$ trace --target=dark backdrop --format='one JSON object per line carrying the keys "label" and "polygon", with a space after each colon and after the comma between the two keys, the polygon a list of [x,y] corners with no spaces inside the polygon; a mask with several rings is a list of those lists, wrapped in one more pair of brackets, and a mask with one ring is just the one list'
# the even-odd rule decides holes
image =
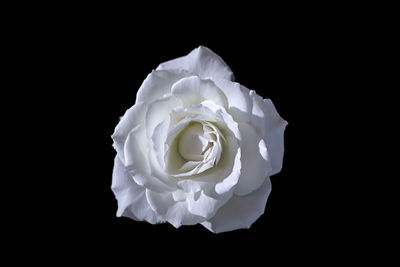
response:
{"label": "dark backdrop", "polygon": [[[251,246],[250,241],[256,246],[255,240],[265,243],[273,241],[283,242],[292,235],[306,237],[309,231],[314,232],[323,221],[327,220],[325,209],[329,208],[319,199],[323,195],[324,188],[319,187],[320,181],[328,178],[331,170],[324,170],[321,164],[324,160],[320,150],[326,148],[326,140],[321,140],[323,114],[318,109],[329,95],[330,85],[321,86],[321,82],[325,83],[326,71],[320,61],[328,59],[322,39],[316,43],[315,37],[304,34],[295,34],[288,36],[274,35],[268,36],[267,29],[264,37],[210,36],[203,34],[196,36],[149,37],[145,35],[132,35],[117,29],[102,32],[83,38],[89,42],[73,51],[81,57],[78,68],[71,72],[82,78],[72,85],[74,91],[78,92],[76,102],[70,104],[72,108],[78,107],[79,113],[74,113],[74,121],[78,115],[78,124],[74,128],[81,135],[79,144],[84,144],[75,152],[82,153],[78,162],[80,172],[72,177],[79,189],[78,213],[72,212],[76,227],[89,227],[91,232],[94,226],[100,236],[106,234],[112,237],[117,244],[120,240],[149,238],[161,241],[167,239],[179,243],[206,241],[207,242],[243,240],[242,245]],[[117,204],[110,189],[113,160],[115,154],[110,137],[119,119],[129,107],[134,104],[137,90],[147,75],[161,62],[187,54],[198,45],[207,46],[221,56],[233,70],[237,81],[258,93],[265,98],[271,98],[282,117],[289,122],[285,135],[285,157],[282,171],[271,178],[273,189],[266,207],[265,214],[248,230],[241,230],[218,235],[212,234],[201,226],[183,227],[176,229],[169,224],[153,226],[128,219],[115,217]],[[77,165],[74,159],[72,165]]]}
{"label": "dark backdrop", "polygon": [[[160,22],[142,27],[139,22],[131,23],[124,17],[113,16],[112,18],[74,20],[70,17],[54,25],[46,21],[38,26],[27,26],[27,40],[33,44],[27,54],[32,69],[38,68],[38,85],[34,95],[43,98],[44,106],[36,105],[47,131],[40,134],[45,142],[39,143],[36,151],[46,154],[46,160],[41,159],[39,166],[44,168],[43,186],[45,193],[36,193],[40,203],[37,209],[28,209],[26,214],[31,220],[28,232],[33,235],[32,241],[43,238],[49,245],[68,244],[70,250],[85,253],[90,249],[95,257],[110,255],[124,258],[150,251],[153,256],[169,250],[175,258],[181,255],[231,255],[240,258],[243,250],[267,257],[273,252],[302,251],[307,255],[329,251],[327,244],[341,238],[347,215],[339,205],[343,196],[338,194],[341,169],[333,156],[343,151],[337,139],[341,134],[336,117],[345,118],[341,110],[347,104],[342,101],[346,92],[343,80],[350,72],[343,65],[344,56],[353,50],[348,31],[339,32],[337,24],[318,20],[260,19],[256,28],[238,23],[211,30],[197,27],[181,28],[177,25]],[[272,190],[264,214],[247,230],[241,230],[215,235],[201,226],[184,226],[178,229],[168,224],[155,225],[116,217],[117,203],[110,188],[115,154],[110,137],[120,117],[135,101],[136,92],[147,75],[162,62],[184,55],[200,45],[207,46],[223,58],[232,69],[238,82],[272,100],[281,116],[289,122],[285,134],[285,152],[282,172],[272,177]],[[39,122],[33,121],[31,126],[38,127]],[[41,69],[34,62],[40,62]]]}

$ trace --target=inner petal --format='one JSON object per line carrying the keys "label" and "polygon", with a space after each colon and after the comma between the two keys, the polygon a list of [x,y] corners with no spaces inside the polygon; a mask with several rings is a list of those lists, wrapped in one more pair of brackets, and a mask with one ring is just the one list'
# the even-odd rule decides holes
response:
{"label": "inner petal", "polygon": [[195,123],[190,125],[182,132],[178,145],[178,150],[182,157],[187,160],[192,161],[199,161],[203,159],[203,153],[207,148],[208,144],[208,140],[203,136],[204,134],[202,125],[199,123]]}

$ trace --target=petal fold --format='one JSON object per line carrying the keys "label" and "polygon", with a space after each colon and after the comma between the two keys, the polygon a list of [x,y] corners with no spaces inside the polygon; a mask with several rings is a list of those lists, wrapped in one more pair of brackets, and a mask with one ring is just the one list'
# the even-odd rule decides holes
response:
{"label": "petal fold", "polygon": [[147,201],[144,188],[136,184],[130,175],[126,170],[123,164],[119,158],[115,157],[114,163],[114,167],[112,177],[112,186],[111,188],[117,200],[118,204],[117,216],[120,217],[121,216],[128,217],[132,219],[141,221],[145,220],[153,224],[157,223],[166,222],[158,214],[153,211]]}
{"label": "petal fold", "polygon": [[142,111],[146,106],[144,102],[139,102],[130,108],[129,108],[121,118],[114,131],[112,135],[113,142],[113,146],[117,152],[118,156],[123,163],[125,163],[124,146],[130,132],[136,127],[144,123],[144,115]]}
{"label": "petal fold", "polygon": [[251,125],[244,123],[239,123],[239,128],[242,135],[246,137],[242,141],[242,164],[241,175],[236,188],[235,189],[235,193],[239,195],[245,195],[250,193],[254,190],[260,187],[263,183],[268,174],[271,170],[271,166],[266,146],[264,141],[260,133]]}
{"label": "petal fold", "polygon": [[286,127],[288,123],[279,115],[275,107],[270,99],[263,99],[263,111],[265,115],[266,123],[265,134],[264,138],[265,138],[267,148],[271,163],[271,171],[268,175],[273,175],[280,172],[282,168],[284,151],[284,132]]}
{"label": "petal fold", "polygon": [[192,76],[193,74],[188,72],[184,70],[161,70],[159,71],[154,71],[148,75],[146,79],[144,80],[137,93],[136,99],[136,103],[141,102],[147,103],[151,103],[161,98],[165,95],[170,93],[172,85],[179,80],[185,77]]}
{"label": "petal fold", "polygon": [[205,100],[211,100],[216,104],[223,107],[227,107],[228,103],[226,97],[222,91],[218,88],[212,80],[206,79],[201,79],[196,76],[191,76],[180,80],[173,85],[171,91],[174,96],[180,99],[183,103],[185,107],[199,104]]}
{"label": "petal fold", "polygon": [[223,206],[218,211],[214,217],[207,221],[202,223],[202,225],[211,231],[217,233],[225,232],[245,228],[249,228],[264,212],[266,203],[271,190],[271,186],[270,179],[266,179],[262,186],[251,194],[244,196],[239,196],[233,195],[231,199]]}
{"label": "petal fold", "polygon": [[189,71],[197,75],[202,78],[206,78],[210,77],[220,79],[235,80],[232,72],[228,65],[223,61],[224,60],[208,48],[203,46],[199,46],[199,47],[191,51],[188,55],[171,60],[163,63],[158,66],[156,70],[160,70],[183,69]]}

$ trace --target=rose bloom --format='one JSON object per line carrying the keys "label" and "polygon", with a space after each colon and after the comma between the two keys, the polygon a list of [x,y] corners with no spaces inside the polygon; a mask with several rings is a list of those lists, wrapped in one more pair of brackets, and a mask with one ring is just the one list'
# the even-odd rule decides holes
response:
{"label": "rose bloom", "polygon": [[168,222],[175,226],[200,224],[215,233],[250,227],[263,213],[271,188],[270,176],[280,172],[282,165],[284,146],[283,136],[287,122],[280,117],[271,100],[262,98],[253,91],[233,81],[233,73],[223,60],[208,48],[201,46],[185,56],[160,64],[144,81],[138,91],[135,104],[123,115],[112,136],[114,147],[117,153],[114,163],[112,189],[118,202],[117,216],[124,216],[140,221],[146,221],[153,224]]}

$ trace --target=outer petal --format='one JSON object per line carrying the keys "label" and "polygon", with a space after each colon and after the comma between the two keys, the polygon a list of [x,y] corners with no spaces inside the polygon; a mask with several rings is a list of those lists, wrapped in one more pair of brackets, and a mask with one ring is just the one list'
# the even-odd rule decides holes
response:
{"label": "outer petal", "polygon": [[116,127],[114,132],[112,136],[113,141],[113,146],[116,150],[118,156],[123,163],[125,163],[124,146],[129,134],[133,129],[139,125],[144,123],[144,115],[142,110],[145,108],[145,103],[139,102],[133,106],[125,112],[120,121]]}
{"label": "outer petal", "polygon": [[177,228],[181,226],[182,225],[192,225],[200,223],[205,221],[205,218],[197,215],[195,215],[188,211],[188,205],[186,201],[180,201],[178,202],[177,202],[173,205],[169,207],[167,212],[164,216],[163,214],[163,219],[167,221]]}
{"label": "outer petal", "polygon": [[169,70],[167,71],[163,70],[158,71],[154,71],[148,75],[142,84],[137,93],[136,99],[136,103],[141,102],[150,103],[156,100],[162,98],[166,94],[170,93],[172,85],[179,80],[185,77],[192,76],[193,74],[188,72],[184,70]]}
{"label": "outer petal", "polygon": [[199,192],[192,194],[186,194],[187,198],[185,199],[188,204],[188,209],[191,213],[205,218],[205,220],[212,218],[219,209],[221,207],[227,203],[233,194],[233,190],[228,190],[227,192],[220,194],[216,193],[211,187],[208,191],[202,190]]}
{"label": "outer petal", "polygon": [[146,197],[149,204],[151,208],[159,214],[165,214],[170,206],[171,206],[176,202],[173,198],[173,194],[169,192],[165,193],[159,193],[146,189]]}
{"label": "outer petal", "polygon": [[250,90],[243,86],[238,83],[220,79],[213,79],[214,83],[223,91],[228,101],[228,111],[233,117],[237,122],[250,122],[251,113],[252,109],[252,101],[249,96]]}
{"label": "outer petal", "polygon": [[199,46],[199,47],[190,52],[187,56],[180,57],[163,63],[158,66],[157,69],[158,70],[183,69],[191,72],[197,75],[202,78],[206,78],[210,77],[220,79],[234,80],[233,74],[231,70],[225,62],[216,54],[208,48],[203,46]]}
{"label": "outer petal", "polygon": [[254,127],[248,124],[243,123],[239,123],[239,128],[241,132],[242,136],[245,136],[242,141],[242,164],[241,175],[236,188],[234,192],[238,195],[247,195],[252,191],[260,187],[263,183],[268,174],[271,170],[270,162],[265,143],[260,133],[258,133]]}
{"label": "outer petal", "polygon": [[136,184],[130,175],[126,170],[123,164],[118,157],[115,157],[114,164],[112,184],[111,188],[118,202],[117,217],[123,216],[131,218],[135,220],[145,220],[153,224],[158,223],[164,222],[160,216],[152,210],[150,206],[147,201],[145,193],[145,189]]}
{"label": "outer petal", "polygon": [[252,90],[250,90],[239,84],[225,80],[214,80],[214,82],[224,93],[228,101],[228,111],[237,122],[251,123],[255,128],[259,129],[265,142],[271,164],[271,170],[269,174],[270,175],[276,174],[281,170],[282,166],[284,147],[284,132],[287,122],[281,118],[270,99],[263,99]]}
{"label": "outer petal", "polygon": [[167,221],[177,228],[183,225],[192,225],[203,222],[207,219],[203,217],[189,212],[189,206],[185,198],[183,201],[175,201],[172,193],[157,193],[146,189],[146,197],[150,204],[151,208],[155,211],[161,216],[164,221]]}
{"label": "outer petal", "polygon": [[284,150],[284,132],[287,122],[280,117],[270,99],[263,99],[253,91],[248,89],[240,84],[225,80],[213,79],[214,83],[223,91],[228,101],[228,111],[237,122],[250,123],[255,127],[261,131],[264,140],[269,154],[272,169],[269,175],[277,174],[281,170]]}
{"label": "outer petal", "polygon": [[202,190],[196,198],[195,194],[191,194],[187,199],[188,206],[188,210],[193,214],[201,216],[206,218],[210,218],[210,216],[214,214],[217,209],[223,204],[223,200],[217,199],[218,198],[213,198],[205,194]]}
{"label": "outer petal", "polygon": [[261,131],[264,140],[269,154],[269,158],[272,168],[269,175],[273,175],[279,172],[282,167],[283,153],[284,149],[283,144],[283,136],[287,122],[280,117],[270,99],[263,99],[253,91],[248,89],[240,84],[225,80],[213,79],[214,83],[223,91],[228,101],[228,111],[237,122],[251,123],[255,127]]}
{"label": "outer petal", "polygon": [[268,150],[270,156],[271,164],[272,169],[269,175],[273,175],[281,171],[282,166],[284,150],[284,134],[285,128],[288,123],[283,119],[281,118],[270,99],[263,99],[263,109],[265,116],[266,120],[265,139]]}
{"label": "outer petal", "polygon": [[224,206],[220,208],[215,216],[211,219],[201,224],[212,232],[218,233],[230,231],[242,228],[249,228],[264,212],[265,207],[271,188],[271,184],[269,179],[266,179],[262,186],[251,194],[244,196],[233,196]]}

